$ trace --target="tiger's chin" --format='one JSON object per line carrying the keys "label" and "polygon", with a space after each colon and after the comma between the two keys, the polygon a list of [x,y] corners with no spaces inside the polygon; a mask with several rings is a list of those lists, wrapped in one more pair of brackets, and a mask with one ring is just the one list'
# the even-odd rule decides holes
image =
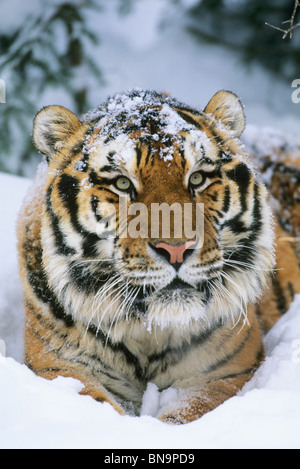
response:
{"label": "tiger's chin", "polygon": [[162,299],[160,298],[154,298],[149,306],[146,319],[147,329],[151,330],[153,326],[154,328],[158,327],[162,330],[173,328],[178,328],[189,329],[194,322],[201,323],[205,326],[206,320],[206,309],[200,299],[195,296],[195,298],[189,298],[189,301],[184,301],[183,298],[177,295],[175,291],[172,295]]}
{"label": "tiger's chin", "polygon": [[209,289],[205,286],[201,286],[197,289],[181,280],[176,277],[168,286],[156,291],[145,300],[146,312],[145,320],[149,331],[153,327],[158,327],[162,330],[166,329],[181,328],[183,329],[190,328],[192,324],[196,322],[205,328],[208,322],[207,313],[207,305],[210,300],[210,296]]}
{"label": "tiger's chin", "polygon": [[[230,279],[231,291],[224,287],[222,276],[217,276],[194,285],[189,284],[179,277],[175,277],[169,284],[148,294],[145,298],[136,298],[133,309],[136,313],[131,316],[142,318],[147,330],[158,329],[164,330],[178,329],[184,331],[192,331],[194,327],[206,330],[213,328],[216,324],[231,321],[234,326],[242,316],[247,323],[247,306],[255,301],[261,290],[263,282],[263,278],[258,279],[257,275],[243,275],[239,273],[239,277],[232,275]],[[247,295],[245,291],[246,283],[248,287]]]}

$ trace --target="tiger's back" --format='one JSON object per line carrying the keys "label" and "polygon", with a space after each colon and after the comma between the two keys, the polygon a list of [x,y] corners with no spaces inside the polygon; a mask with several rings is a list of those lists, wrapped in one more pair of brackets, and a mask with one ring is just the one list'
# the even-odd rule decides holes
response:
{"label": "tiger's back", "polygon": [[300,145],[293,135],[288,135],[268,129],[256,130],[252,129],[246,139],[246,143],[256,168],[258,169],[271,196],[270,202],[276,221],[276,263],[274,273],[270,278],[268,287],[259,302],[255,307],[256,313],[260,319],[262,327],[265,332],[269,330],[284,313],[288,310],[295,295],[300,289]]}
{"label": "tiger's back", "polygon": [[[271,274],[274,265],[273,224],[269,196],[253,166],[257,165],[264,175],[266,157],[248,157],[238,139],[244,128],[244,118],[242,108],[236,96],[228,92],[217,93],[203,112],[194,110],[163,94],[135,90],[110,99],[102,106],[79,120],[69,111],[58,106],[45,108],[37,115],[34,126],[34,138],[38,149],[47,156],[39,186],[27,200],[21,213],[18,227],[20,270],[25,294],[26,320],[26,362],[36,373],[50,380],[58,375],[71,376],[82,381],[86,393],[101,401],[109,401],[120,412],[139,412],[143,394],[148,382],[153,382],[162,390],[172,386],[178,391],[178,400],[158,416],[165,421],[179,423],[194,420],[236,393],[252,375],[264,356],[261,328],[269,328],[288,307],[295,293],[299,292],[300,275],[295,241],[299,228],[296,203],[288,205],[294,215],[291,227],[284,224],[278,210],[279,221],[276,225],[276,258],[278,270]],[[171,217],[169,236],[162,235],[164,216],[160,218],[154,235],[151,207],[165,203],[184,209],[187,205],[194,221],[197,206],[203,207],[204,234],[176,237],[175,216]],[[273,173],[269,189],[281,208],[287,202],[280,187],[287,187]],[[114,207],[114,226],[106,207]],[[121,202],[126,209],[126,224],[121,215]],[[146,215],[137,219],[145,208]],[[291,169],[297,178],[298,169]],[[134,227],[135,237],[129,235]]]}

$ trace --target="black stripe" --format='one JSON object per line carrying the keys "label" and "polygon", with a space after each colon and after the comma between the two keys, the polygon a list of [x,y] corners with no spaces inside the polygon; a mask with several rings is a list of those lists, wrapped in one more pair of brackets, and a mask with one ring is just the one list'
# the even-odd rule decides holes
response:
{"label": "black stripe", "polygon": [[[192,335],[189,341],[183,342],[180,346],[176,347],[169,347],[165,348],[162,352],[150,355],[148,358],[149,364],[152,364],[157,361],[164,372],[169,366],[173,366],[180,362],[185,356],[196,348],[202,345],[212,336],[215,331],[220,329],[223,324],[221,320],[210,329],[204,331],[198,335]],[[147,377],[149,380],[156,372],[151,374],[153,375]]]}
{"label": "black stripe", "polygon": [[141,166],[140,165],[142,155],[142,151],[140,147],[137,146],[136,148],[137,162],[137,167]]}
{"label": "black stripe", "polygon": [[215,192],[214,194],[207,194],[207,198],[208,197],[214,202],[216,202],[218,200],[218,196]]}
{"label": "black stripe", "polygon": [[115,151],[110,151],[107,156],[107,159],[110,165],[111,164],[113,167],[115,164],[114,157],[116,153]]}
{"label": "black stripe", "polygon": [[132,353],[128,349],[122,342],[113,342],[103,331],[98,329],[95,325],[90,325],[87,330],[100,341],[104,347],[108,347],[115,353],[121,353],[124,357],[128,365],[134,368],[135,370],[136,377],[142,380],[144,373],[142,368],[137,357]]}
{"label": "black stripe", "polygon": [[240,343],[232,352],[228,354],[223,358],[217,361],[213,364],[208,367],[205,371],[205,373],[209,373],[221,367],[237,356],[243,349],[250,338],[251,336],[252,328],[250,328],[247,333],[243,340]]}
{"label": "black stripe", "polygon": [[254,200],[252,214],[253,221],[251,225],[251,228],[252,232],[250,238],[249,236],[249,241],[254,241],[257,237],[257,236],[263,225],[262,215],[261,210],[261,206],[259,194],[259,186],[257,182],[256,181],[254,185],[253,196]]}
{"label": "black stripe", "polygon": [[58,319],[62,320],[67,327],[70,327],[74,325],[73,319],[70,315],[66,314],[65,310],[56,297],[53,291],[50,287],[47,280],[47,275],[43,268],[42,253],[41,247],[33,247],[28,237],[24,243],[23,248],[25,253],[31,253],[31,255],[26,256],[26,264],[27,276],[29,283],[38,299],[49,306],[54,316]]}
{"label": "black stripe", "polygon": [[[99,191],[102,191],[107,192],[115,197],[115,198],[119,196],[116,193],[110,189],[106,187],[97,187],[98,192]],[[114,199],[114,203],[118,203],[118,200]]]}
{"label": "black stripe", "polygon": [[233,234],[240,234],[245,233],[245,235],[248,231],[250,229],[246,227],[244,222],[240,219],[243,214],[244,213],[239,213],[234,217],[229,220],[225,221],[222,225],[222,227],[229,227]]}
{"label": "black stripe", "polygon": [[76,143],[70,151],[71,158],[77,155],[78,153],[82,151],[85,142],[83,141],[85,140],[80,140],[80,141]]}
{"label": "black stripe", "polygon": [[143,122],[140,124],[136,124],[130,123],[122,127],[122,134],[130,134],[138,132],[143,128]]}
{"label": "black stripe", "polygon": [[[198,164],[201,165],[208,165],[213,166],[214,169],[216,167],[216,163],[211,160],[211,159],[206,156],[205,157],[205,152],[203,147],[201,144],[201,155],[197,161]],[[221,178],[221,174],[220,170],[218,174],[220,175]],[[208,171],[208,174],[210,174],[210,171]],[[219,167],[221,166],[219,165],[218,165]],[[201,168],[200,169],[201,171]]]}
{"label": "black stripe", "polygon": [[100,222],[102,218],[99,214],[98,212],[99,200],[97,196],[93,195],[91,198],[90,203],[91,203],[91,207],[97,221],[98,222]]}
{"label": "black stripe", "polygon": [[[224,260],[230,260],[247,262],[249,264],[255,265],[256,257],[255,246],[255,242],[259,234],[263,224],[259,194],[259,187],[256,181],[254,185],[253,198],[254,200],[252,214],[252,221],[251,225],[248,229],[241,223],[239,219],[242,214],[239,214],[231,220],[223,224],[223,226],[227,226],[234,232],[239,233],[247,230],[247,237],[239,240],[239,244],[243,245],[243,247],[238,247],[231,253],[224,257]],[[224,266],[224,270],[231,270],[235,267]],[[242,267],[246,270],[252,266],[248,267]],[[257,278],[260,283],[259,276],[257,277]]]}
{"label": "black stripe", "polygon": [[61,255],[68,256],[73,255],[77,252],[75,250],[67,244],[66,239],[64,235],[59,226],[59,219],[54,212],[52,208],[52,203],[51,198],[53,187],[53,183],[48,189],[46,195],[45,201],[46,205],[46,209],[49,216],[52,230],[54,236],[57,253]]}
{"label": "black stripe", "polygon": [[75,165],[74,168],[75,169],[81,172],[87,172],[88,170],[89,153],[86,151],[84,151],[81,158],[80,159]]}
{"label": "black stripe", "polygon": [[213,124],[212,123],[209,127],[209,131],[211,132],[212,136],[212,138],[219,147],[223,147],[222,146],[224,142],[224,138],[219,135],[216,131],[215,125]]}
{"label": "black stripe", "polygon": [[225,186],[225,195],[223,203],[222,210],[223,213],[227,213],[229,211],[231,198],[231,193],[230,188],[229,186]]}
{"label": "black stripe", "polygon": [[114,182],[116,178],[114,177],[110,177],[110,178],[98,176],[98,175],[96,172],[92,170],[89,175],[89,180],[94,186],[105,185],[110,185]]}
{"label": "black stripe", "polygon": [[[168,347],[160,353],[154,354],[148,356],[148,365],[144,369],[140,364],[138,358],[131,352],[128,349],[122,342],[112,342],[110,338],[102,331],[97,329],[95,325],[90,325],[88,330],[92,334],[105,346],[108,346],[115,353],[120,353],[125,357],[127,364],[134,368],[136,376],[139,380],[148,381],[157,374],[157,367],[161,371],[165,371],[169,366],[173,366],[180,362],[184,357],[188,353],[199,346],[200,346],[212,336],[212,334],[222,326],[222,322],[220,321],[211,329],[202,333],[202,334],[192,336],[190,341],[186,341],[180,347]],[[157,361],[157,366],[155,370],[150,373],[148,372],[149,366],[155,364]]]}
{"label": "black stripe", "polygon": [[[223,183],[221,180],[216,180],[211,183],[205,188],[206,190],[211,188],[216,185],[221,185],[222,187]],[[218,177],[217,172],[211,173],[206,172],[205,175],[210,178],[211,176],[211,178]]]}
{"label": "black stripe", "polygon": [[148,148],[146,158],[145,164],[147,165],[149,162],[150,157],[151,155],[152,149],[151,144],[148,144]]}
{"label": "black stripe", "polygon": [[263,343],[261,343],[261,345],[257,352],[256,358],[256,362],[254,366],[259,366],[262,361],[265,357],[265,349]]}
{"label": "black stripe", "polygon": [[280,314],[284,314],[287,310],[287,304],[283,289],[277,276],[276,275],[271,279],[272,281],[272,287],[274,294],[277,307]]}
{"label": "black stripe", "polygon": [[[245,246],[250,247],[255,247],[254,243],[258,236],[263,225],[262,215],[261,210],[261,205],[259,195],[259,187],[257,183],[255,183],[253,193],[253,200],[252,221],[250,227],[246,227],[244,223],[240,219],[244,212],[241,212],[229,221],[225,222],[223,226],[228,226],[234,233],[238,233],[247,232],[247,239],[241,240]],[[250,257],[251,257],[249,248],[244,252],[249,252]]]}
{"label": "black stripe", "polygon": [[288,282],[287,287],[288,287],[288,291],[290,295],[291,300],[293,300],[295,295],[295,290],[294,285],[290,282]]}
{"label": "black stripe", "polygon": [[249,270],[253,273],[252,265],[255,265],[256,260],[256,256],[255,247],[252,242],[249,242],[248,238],[241,238],[238,243],[242,245],[242,247],[233,248],[233,251],[230,251],[224,255],[224,260],[232,260],[236,263],[241,262],[246,262],[250,265],[247,267],[242,265],[234,264],[232,266],[224,265],[223,270],[227,271],[231,270],[235,271],[238,266],[244,270]]}
{"label": "black stripe", "polygon": [[112,166],[110,165],[106,165],[102,167],[98,170],[101,172],[115,172],[117,167],[115,166],[117,165]]}
{"label": "black stripe", "polygon": [[83,238],[82,247],[83,251],[83,255],[88,257],[92,257],[98,254],[97,246],[99,241],[99,236],[95,233],[89,232],[83,228],[78,219],[78,211],[79,209],[77,200],[80,188],[78,180],[72,176],[64,172],[60,177],[57,187],[60,198],[64,206],[67,210],[70,216],[70,220],[73,227],[77,232],[81,234]]}
{"label": "black stripe", "polygon": [[186,139],[183,137],[182,138],[182,145],[179,149],[179,151],[178,149],[181,159],[181,165],[184,170],[186,166],[186,161],[184,149],[183,145],[183,141]]}
{"label": "black stripe", "polygon": [[227,177],[232,180],[237,184],[240,196],[241,208],[242,212],[247,211],[247,197],[250,183],[251,179],[251,172],[245,163],[240,163],[231,170],[226,171]]}
{"label": "black stripe", "polygon": [[252,244],[257,237],[258,232],[262,225],[261,220],[261,215],[260,211],[261,207],[259,199],[258,188],[258,184],[254,182],[253,197],[254,201],[252,215],[252,222],[249,228],[241,219],[241,218],[248,209],[247,202],[247,197],[249,193],[249,187],[251,179],[251,171],[243,162],[233,169],[225,172],[228,178],[236,182],[238,188],[240,199],[241,211],[234,217],[227,221],[222,225],[229,227],[233,233],[237,234],[248,232],[248,236],[247,245]]}
{"label": "black stripe", "polygon": [[[192,125],[203,131],[203,127],[195,118],[190,115],[185,113],[184,111],[180,109],[176,109],[177,112],[183,120]],[[197,116],[199,116],[200,117],[198,113]],[[188,112],[190,112],[189,110]]]}
{"label": "black stripe", "polygon": [[93,262],[92,265],[86,262],[81,263],[76,261],[70,263],[69,272],[70,277],[73,285],[75,285],[78,291],[87,293],[88,294],[92,293],[95,294],[106,284],[112,274],[112,265],[108,262],[99,260],[97,263]]}
{"label": "black stripe", "polygon": [[255,361],[251,368],[245,369],[239,372],[233,373],[223,376],[218,379],[228,379],[233,378],[247,374],[254,374],[255,370],[260,366],[265,357],[265,351],[263,343],[262,343],[257,351],[256,358],[255,356]]}
{"label": "black stripe", "polygon": [[219,155],[218,155],[221,161],[219,162],[222,164],[227,164],[232,162],[233,158],[227,153],[221,150],[220,151]]}
{"label": "black stripe", "polygon": [[197,117],[200,117],[204,115],[204,113],[203,112],[190,107],[187,105],[183,105],[183,104],[176,101],[174,105],[171,101],[170,105],[175,111],[179,113],[180,111],[186,113],[191,114]]}
{"label": "black stripe", "polygon": [[[255,370],[255,368],[253,367],[246,369],[240,372],[233,373],[227,374],[229,375],[222,376],[219,378],[217,379],[228,379],[235,378],[239,376],[247,375],[253,373]],[[215,381],[214,379],[213,382]]]}
{"label": "black stripe", "polygon": [[39,374],[40,375],[46,373],[53,372],[63,374],[63,369],[61,368],[33,368],[29,361],[26,364],[28,368],[32,370],[34,372]]}
{"label": "black stripe", "polygon": [[73,226],[76,227],[77,231],[81,232],[81,226],[80,226],[77,218],[78,208],[78,204],[77,199],[79,192],[79,183],[78,179],[66,173],[65,173],[60,176],[57,186],[57,189],[61,200],[63,205],[67,209],[71,219]]}

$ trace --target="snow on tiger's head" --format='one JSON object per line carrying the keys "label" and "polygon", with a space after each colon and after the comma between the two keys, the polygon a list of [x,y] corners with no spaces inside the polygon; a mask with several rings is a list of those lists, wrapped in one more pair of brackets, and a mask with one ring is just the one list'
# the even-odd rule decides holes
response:
{"label": "snow on tiger's head", "polygon": [[256,299],[265,284],[266,274],[273,265],[273,239],[271,214],[267,202],[267,193],[250,164],[239,139],[245,124],[243,108],[235,94],[223,90],[215,94],[203,112],[181,103],[164,93],[136,89],[108,99],[104,104],[86,114],[79,120],[73,113],[59,106],[50,106],[41,110],[35,119],[33,135],[37,148],[45,154],[49,165],[43,235],[46,268],[53,287],[67,310],[84,321],[109,326],[117,321],[145,318],[145,324],[163,327],[189,326],[195,322],[205,325],[244,312],[248,303]]}

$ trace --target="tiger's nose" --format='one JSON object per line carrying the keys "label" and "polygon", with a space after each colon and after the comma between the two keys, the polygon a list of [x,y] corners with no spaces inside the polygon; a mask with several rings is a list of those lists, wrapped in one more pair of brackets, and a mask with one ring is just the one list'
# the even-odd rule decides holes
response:
{"label": "tiger's nose", "polygon": [[174,245],[169,243],[163,242],[156,243],[155,245],[149,243],[152,248],[159,254],[165,258],[172,265],[177,271],[181,265],[184,261],[193,251],[192,245],[193,247],[197,241],[190,240],[183,243]]}

